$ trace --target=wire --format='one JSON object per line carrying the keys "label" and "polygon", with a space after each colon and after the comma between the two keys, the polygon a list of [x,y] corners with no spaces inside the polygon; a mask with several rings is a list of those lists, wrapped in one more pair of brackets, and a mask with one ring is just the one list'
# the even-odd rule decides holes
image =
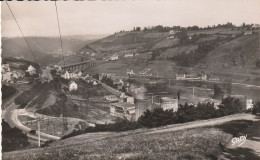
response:
{"label": "wire", "polygon": [[65,62],[64,57],[63,46],[61,34],[60,28],[59,19],[57,7],[56,0],[55,1],[56,12],[58,24],[60,38],[60,42],[63,56],[63,62],[65,68]]}
{"label": "wire", "polygon": [[30,51],[34,58],[36,63],[40,66],[40,65],[36,57],[29,44],[20,26],[16,18],[15,17],[15,16],[10,7],[7,1],[5,1],[14,19],[23,37],[26,43],[27,44]]}

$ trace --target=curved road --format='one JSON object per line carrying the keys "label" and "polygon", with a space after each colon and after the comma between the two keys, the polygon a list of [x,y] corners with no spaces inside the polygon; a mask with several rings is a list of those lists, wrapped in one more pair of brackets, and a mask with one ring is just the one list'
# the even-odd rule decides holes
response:
{"label": "curved road", "polygon": [[[15,103],[13,103],[5,109],[3,113],[3,118],[11,127],[15,127],[21,129],[23,132],[28,133],[31,129],[23,125],[18,119],[18,105],[15,105]],[[61,138],[56,136],[51,135],[41,132],[40,131],[41,141],[54,140],[58,140]],[[36,135],[27,134],[29,138],[34,140],[38,140],[38,136],[39,132],[37,131],[36,130]]]}

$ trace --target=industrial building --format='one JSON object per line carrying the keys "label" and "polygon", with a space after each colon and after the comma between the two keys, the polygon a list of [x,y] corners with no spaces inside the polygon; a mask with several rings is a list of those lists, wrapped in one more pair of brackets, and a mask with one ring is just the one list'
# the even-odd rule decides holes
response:
{"label": "industrial building", "polygon": [[126,118],[129,120],[131,120],[135,113],[135,105],[130,103],[123,102],[120,102],[116,103],[112,103],[110,106],[110,115],[117,117]]}
{"label": "industrial building", "polygon": [[175,113],[178,109],[178,99],[176,98],[166,97],[162,97],[161,100],[161,107],[164,109],[162,110],[166,110],[173,109],[173,110]]}

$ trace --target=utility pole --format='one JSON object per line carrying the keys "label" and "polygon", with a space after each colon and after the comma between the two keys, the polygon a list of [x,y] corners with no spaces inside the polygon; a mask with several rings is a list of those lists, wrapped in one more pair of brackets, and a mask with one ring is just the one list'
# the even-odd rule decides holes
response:
{"label": "utility pole", "polygon": [[40,148],[41,147],[41,143],[40,130],[40,119],[38,119],[38,147]]}
{"label": "utility pole", "polygon": [[169,80],[169,87],[170,85],[170,78]]}
{"label": "utility pole", "polygon": [[193,87],[193,97],[194,95],[194,85]]}

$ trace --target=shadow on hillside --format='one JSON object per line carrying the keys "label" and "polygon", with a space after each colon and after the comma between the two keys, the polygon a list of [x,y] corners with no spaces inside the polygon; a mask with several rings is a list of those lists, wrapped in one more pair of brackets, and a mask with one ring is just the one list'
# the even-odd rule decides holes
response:
{"label": "shadow on hillside", "polygon": [[239,148],[231,149],[225,149],[225,151],[223,153],[223,157],[224,159],[235,160],[259,160],[260,158],[256,153],[254,150],[248,148],[244,148],[238,147]]}

